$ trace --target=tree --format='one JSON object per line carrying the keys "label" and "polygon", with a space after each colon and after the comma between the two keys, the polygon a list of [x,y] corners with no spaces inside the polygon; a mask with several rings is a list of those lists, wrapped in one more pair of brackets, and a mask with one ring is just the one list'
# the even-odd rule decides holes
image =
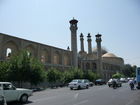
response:
{"label": "tree", "polygon": [[63,74],[62,72],[61,80],[63,84],[64,85],[65,85],[70,82],[73,78],[72,72],[70,70],[66,70],[66,72],[65,70]]}
{"label": "tree", "polygon": [[97,79],[101,78],[99,74],[96,73],[91,70],[86,70],[88,71],[84,71],[84,76],[82,77],[91,81],[95,81]]}
{"label": "tree", "polygon": [[36,85],[41,82],[44,81],[45,75],[45,69],[43,64],[38,60],[34,58],[31,58],[30,61],[30,71],[29,75],[30,79],[29,77],[29,81],[32,85]]}
{"label": "tree", "polygon": [[55,87],[53,85],[57,82],[59,82],[61,78],[61,72],[54,68],[51,68],[47,71],[46,76],[47,80],[51,85],[51,87]]}
{"label": "tree", "polygon": [[112,78],[118,78],[118,79],[122,77],[124,77],[124,75],[119,73],[115,73],[117,74],[112,75]]}
{"label": "tree", "polygon": [[45,66],[41,65],[41,62],[40,62],[34,58],[29,55],[28,54],[26,50],[22,50],[11,57],[9,63],[10,63],[9,70],[10,71],[9,74],[9,80],[15,81],[19,83],[19,87],[20,85],[22,88],[22,83],[25,82],[30,82],[30,83],[35,85],[44,80],[43,79],[42,73],[44,72],[43,67]]}
{"label": "tree", "polygon": [[9,62],[3,61],[1,62],[0,63],[0,81],[7,81],[8,76],[9,72]]}
{"label": "tree", "polygon": [[84,77],[82,77],[91,81],[95,81],[97,78],[97,74],[90,70],[88,70],[84,72]]}
{"label": "tree", "polygon": [[76,68],[72,68],[71,71],[73,79],[82,79],[83,77],[83,71],[80,69]]}
{"label": "tree", "polygon": [[134,66],[132,66],[129,64],[125,64],[123,68],[122,69],[123,74],[127,77],[135,77],[135,72],[136,68],[135,64]]}

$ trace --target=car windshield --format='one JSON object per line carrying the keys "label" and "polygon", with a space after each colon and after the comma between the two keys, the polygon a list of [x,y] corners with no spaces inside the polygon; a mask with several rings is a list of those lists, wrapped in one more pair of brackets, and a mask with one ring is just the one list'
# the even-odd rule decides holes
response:
{"label": "car windshield", "polygon": [[95,80],[98,81],[102,81],[102,79],[97,79],[99,80]]}
{"label": "car windshield", "polygon": [[72,80],[72,82],[78,82],[78,80]]}
{"label": "car windshield", "polygon": [[107,82],[112,82],[112,79],[111,79]]}

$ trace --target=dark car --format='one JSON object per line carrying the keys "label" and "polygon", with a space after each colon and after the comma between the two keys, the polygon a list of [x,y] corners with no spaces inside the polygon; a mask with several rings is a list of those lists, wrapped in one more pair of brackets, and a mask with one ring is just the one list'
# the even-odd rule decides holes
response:
{"label": "dark car", "polygon": [[95,85],[102,85],[107,83],[102,79],[98,79],[95,81]]}

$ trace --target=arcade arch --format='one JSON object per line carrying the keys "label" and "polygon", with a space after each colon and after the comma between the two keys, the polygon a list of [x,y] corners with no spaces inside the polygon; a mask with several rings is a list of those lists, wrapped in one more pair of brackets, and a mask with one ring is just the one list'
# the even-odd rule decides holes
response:
{"label": "arcade arch", "polygon": [[44,49],[43,51],[42,49],[41,56],[41,62],[44,63],[50,63],[50,54],[48,50]]}
{"label": "arcade arch", "polygon": [[64,65],[70,65],[70,60],[68,56],[68,55],[65,54],[64,57]]}
{"label": "arcade arch", "polygon": [[27,50],[28,55],[33,56],[35,56],[35,50],[33,45],[29,45],[24,48]]}
{"label": "arcade arch", "polygon": [[54,64],[61,64],[61,57],[59,52],[57,50],[54,54],[54,60],[53,58]]}
{"label": "arcade arch", "polygon": [[11,55],[18,51],[18,47],[14,41],[9,41],[5,43],[3,47],[4,51],[3,49],[4,53],[4,57],[5,59],[9,59]]}

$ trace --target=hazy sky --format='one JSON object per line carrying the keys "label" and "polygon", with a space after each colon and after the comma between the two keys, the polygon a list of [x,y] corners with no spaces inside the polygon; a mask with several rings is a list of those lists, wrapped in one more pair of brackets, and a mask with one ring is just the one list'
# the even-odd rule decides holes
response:
{"label": "hazy sky", "polygon": [[134,65],[140,66],[140,0],[0,0],[0,33],[5,33],[14,36],[26,39],[45,44],[57,47],[64,49],[71,45],[69,25],[69,22],[73,17],[79,21],[78,24],[78,51],[80,47],[79,36],[82,31],[84,35],[85,50],[87,50],[87,34],[91,32],[92,40],[92,46],[94,47],[96,46],[95,39],[95,35],[99,32],[102,36],[102,46],[105,46],[109,52],[113,53],[118,56],[124,58],[125,63],[128,63]]}

